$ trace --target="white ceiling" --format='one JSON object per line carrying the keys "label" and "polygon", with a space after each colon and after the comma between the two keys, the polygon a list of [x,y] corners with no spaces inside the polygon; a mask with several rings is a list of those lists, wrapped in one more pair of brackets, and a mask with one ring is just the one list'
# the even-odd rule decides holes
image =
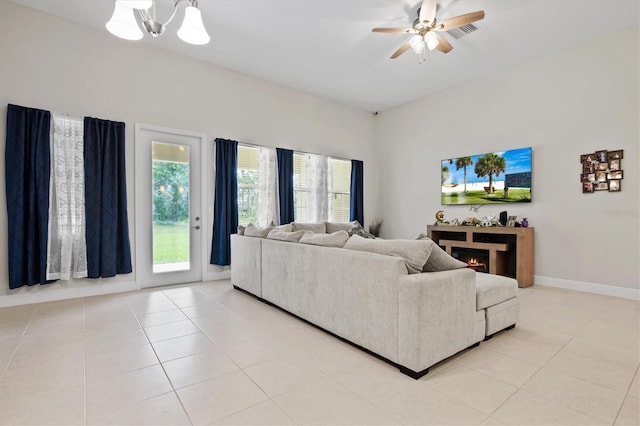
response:
{"label": "white ceiling", "polygon": [[[204,46],[189,46],[177,38],[176,33],[182,19],[185,1],[181,2],[178,13],[164,35],[155,39],[148,35],[141,41],[124,43],[145,43],[187,55],[272,82],[328,98],[369,111],[381,111],[542,55],[546,55],[614,31],[638,24],[640,2],[636,0],[440,0],[437,14],[438,20],[482,9],[487,17],[475,24],[481,29],[458,40],[444,33],[455,49],[449,53],[427,52],[427,61],[419,65],[417,55],[410,50],[394,61],[388,58],[409,36],[402,34],[371,33],[371,27],[411,26],[421,0],[199,0],[199,7],[212,42]],[[14,2],[102,29],[113,13],[113,0],[13,0]],[[172,0],[157,0],[159,22],[170,14]]]}

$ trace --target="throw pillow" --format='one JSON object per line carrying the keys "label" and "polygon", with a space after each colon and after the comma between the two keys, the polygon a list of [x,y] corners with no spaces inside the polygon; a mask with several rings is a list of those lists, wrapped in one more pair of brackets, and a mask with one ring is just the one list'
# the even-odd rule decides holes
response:
{"label": "throw pillow", "polygon": [[283,225],[275,226],[275,229],[278,229],[287,232],[292,232],[293,230],[292,224],[285,224]]}
{"label": "throw pillow", "polygon": [[428,241],[420,240],[393,240],[371,239],[364,238],[357,235],[352,235],[344,246],[345,250],[346,249],[376,253],[386,255],[402,257],[405,261],[406,268],[410,274],[421,273],[425,264],[427,261],[431,252],[431,246]]}
{"label": "throw pillow", "polygon": [[466,268],[467,264],[464,262],[458,260],[451,256],[436,243],[424,234],[420,234],[416,240],[428,241],[431,247],[431,253],[423,269],[423,272],[433,272],[457,269]]}
{"label": "throw pillow", "polygon": [[283,241],[294,242],[298,242],[300,239],[307,231],[302,230],[293,232],[289,232],[278,229],[272,229],[268,234],[266,238],[271,239]]}
{"label": "throw pillow", "polygon": [[240,225],[239,225],[237,230],[237,234],[240,235],[244,235],[245,233],[245,228],[247,227]]}
{"label": "throw pillow", "polygon": [[257,226],[250,223],[246,226],[244,234],[246,236],[264,238],[266,238],[269,233],[274,227],[270,226],[265,228],[261,228]]}
{"label": "throw pillow", "polygon": [[354,222],[325,222],[326,226],[326,232],[329,234],[334,233],[338,231],[343,230],[348,232],[350,229],[354,224]]}
{"label": "throw pillow", "polygon": [[326,234],[320,234],[306,233],[301,237],[299,242],[305,244],[324,246],[342,248],[345,244],[349,238],[349,233],[345,230],[340,230],[334,233]]}
{"label": "throw pillow", "polygon": [[360,236],[364,238],[375,239],[375,236],[364,229],[360,223],[356,220],[354,220],[348,232],[350,236],[356,235]]}
{"label": "throw pillow", "polygon": [[324,222],[318,223],[305,223],[291,222],[293,232],[294,231],[304,230],[308,230],[314,233],[326,234],[326,226]]}

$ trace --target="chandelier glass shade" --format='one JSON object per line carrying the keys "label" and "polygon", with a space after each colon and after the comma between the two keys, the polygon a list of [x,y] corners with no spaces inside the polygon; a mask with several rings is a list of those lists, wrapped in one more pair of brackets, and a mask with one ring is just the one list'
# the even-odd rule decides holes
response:
{"label": "chandelier glass shade", "polygon": [[[128,40],[141,40],[144,34],[141,30],[135,15],[137,14],[145,31],[155,37],[159,36],[164,33],[166,27],[171,21],[176,13],[178,5],[182,0],[173,0],[173,12],[165,23],[157,22],[154,0],[116,0],[113,15],[106,25],[107,30],[118,37]],[[203,45],[209,43],[210,38],[204,26],[197,0],[184,0],[188,2],[186,9],[183,22],[177,33],[178,37],[185,42],[194,45]]]}

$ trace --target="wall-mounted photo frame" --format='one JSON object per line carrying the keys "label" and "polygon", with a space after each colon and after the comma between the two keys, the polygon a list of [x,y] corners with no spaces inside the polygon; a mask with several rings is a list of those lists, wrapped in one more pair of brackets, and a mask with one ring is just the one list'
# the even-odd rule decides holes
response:
{"label": "wall-mounted photo frame", "polygon": [[580,160],[582,167],[580,178],[583,193],[592,193],[599,191],[617,192],[621,191],[621,180],[623,179],[622,160],[624,156],[624,150],[599,150],[594,152],[580,155]]}
{"label": "wall-mounted photo frame", "polygon": [[621,191],[621,180],[617,179],[615,180],[610,180],[609,183],[609,189],[608,187],[609,192],[616,192]]}
{"label": "wall-mounted photo frame", "polygon": [[510,227],[514,227],[516,222],[517,216],[508,216],[507,225],[505,226]]}

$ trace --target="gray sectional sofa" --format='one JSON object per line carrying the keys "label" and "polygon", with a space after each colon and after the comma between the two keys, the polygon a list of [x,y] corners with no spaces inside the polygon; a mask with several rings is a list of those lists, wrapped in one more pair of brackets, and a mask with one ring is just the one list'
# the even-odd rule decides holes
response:
{"label": "gray sectional sofa", "polygon": [[[318,240],[306,234],[308,244],[296,242],[300,236],[281,230],[274,239],[237,235],[231,235],[231,281],[234,286],[313,324],[382,358],[395,365],[404,373],[416,378],[423,376],[431,366],[481,341],[496,332],[515,325],[519,311],[516,295],[517,283],[514,279],[487,275],[478,280],[475,271],[465,268],[432,272],[410,273],[409,260],[421,262],[420,258],[415,259],[351,249],[361,242],[353,235],[343,248],[318,245]],[[412,247],[426,247],[411,241]]]}

